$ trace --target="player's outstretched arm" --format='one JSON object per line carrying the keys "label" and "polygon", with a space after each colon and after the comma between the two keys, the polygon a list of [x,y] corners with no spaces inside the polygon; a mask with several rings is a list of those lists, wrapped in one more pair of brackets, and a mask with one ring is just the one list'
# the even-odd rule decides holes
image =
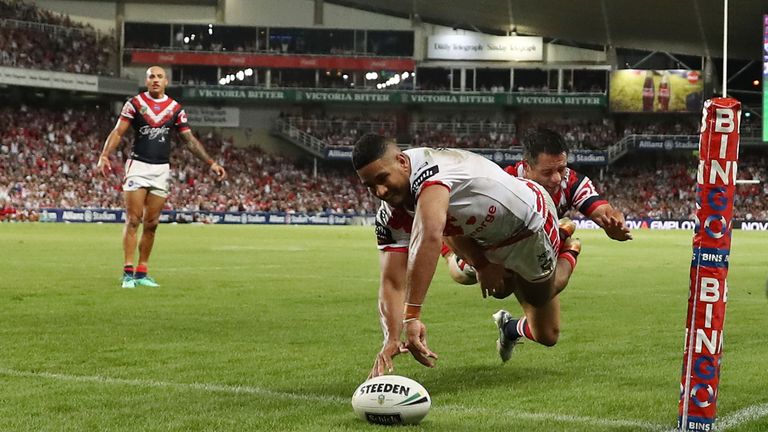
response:
{"label": "player's outstretched arm", "polygon": [[119,119],[107,138],[97,164],[97,169],[105,176],[111,173],[112,169],[110,159],[111,154],[115,152],[119,145],[124,135],[130,126],[129,122]]}
{"label": "player's outstretched arm", "polygon": [[381,252],[380,257],[381,280],[379,291],[379,310],[381,326],[384,338],[381,350],[377,355],[368,377],[369,379],[393,371],[392,357],[407,351],[401,339],[402,324],[405,299],[405,279],[407,264],[407,253],[399,252]]}
{"label": "player's outstretched arm", "polygon": [[185,143],[190,151],[199,159],[207,163],[212,171],[216,174],[218,180],[222,180],[226,178],[226,169],[212,159],[199,141],[194,136],[190,130],[186,130],[180,133],[181,138]]}
{"label": "player's outstretched arm", "polygon": [[406,318],[405,322],[406,340],[406,346],[417,361],[428,367],[432,367],[437,355],[428,348],[426,341],[426,327],[420,320],[421,307],[423,303],[435,272],[442,244],[442,235],[446,221],[449,198],[449,192],[447,188],[439,184],[435,184],[422,189],[416,208],[409,248],[408,265],[406,280]]}
{"label": "player's outstretched arm", "polygon": [[632,235],[629,229],[626,225],[624,215],[618,210],[607,203],[600,206],[591,213],[589,217],[598,225],[602,228],[609,237],[615,240],[620,241],[632,240]]}

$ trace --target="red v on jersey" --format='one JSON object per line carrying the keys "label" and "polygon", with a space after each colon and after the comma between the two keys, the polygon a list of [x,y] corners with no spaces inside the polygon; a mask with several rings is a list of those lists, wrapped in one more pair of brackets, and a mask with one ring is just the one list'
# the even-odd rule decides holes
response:
{"label": "red v on jersey", "polygon": [[143,105],[147,106],[155,115],[160,115],[164,109],[168,107],[173,101],[170,97],[164,96],[160,99],[155,99],[150,96],[145,92],[143,92],[136,96],[141,98],[144,103]]}
{"label": "red v on jersey", "polygon": [[169,120],[180,107],[177,102],[165,95],[163,99],[157,100],[153,99],[145,92],[134,97],[135,104],[137,105],[138,111],[149,125],[153,127],[159,127],[164,123]]}

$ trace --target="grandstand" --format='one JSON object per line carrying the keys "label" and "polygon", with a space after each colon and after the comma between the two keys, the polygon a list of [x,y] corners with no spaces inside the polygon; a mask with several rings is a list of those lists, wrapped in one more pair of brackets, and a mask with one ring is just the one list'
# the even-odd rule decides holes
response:
{"label": "grandstand", "polygon": [[[369,131],[394,139],[400,147],[444,147],[471,150],[505,167],[523,160],[525,136],[542,126],[560,133],[570,147],[568,165],[589,176],[600,193],[637,228],[685,228],[696,217],[697,167],[701,114],[704,101],[719,94],[725,80],[729,95],[742,101],[738,180],[749,181],[736,189],[732,228],[768,232],[768,144],[764,140],[759,38],[760,2],[738,2],[731,10],[731,48],[724,64],[719,27],[724,8],[700,2],[639,1],[621,8],[607,1],[567,2],[464,1],[278,0],[0,0],[0,231],[19,229],[23,236],[75,221],[81,237],[100,243],[100,234],[126,221],[120,181],[133,137],[127,135],[113,160],[114,176],[104,177],[95,169],[101,150],[125,101],[142,90],[145,71],[151,64],[165,67],[172,81],[167,93],[184,105],[194,134],[230,176],[218,183],[176,137],[171,156],[170,193],[160,222],[182,225],[278,225],[281,235],[298,237],[285,246],[260,231],[256,236],[285,263],[303,253],[303,241],[324,252],[312,256],[346,270],[327,276],[346,281],[353,266],[374,265],[332,241],[350,236],[367,242],[379,203],[361,184],[350,164],[353,143]],[[508,417],[532,430],[662,430],[655,407],[639,407],[646,395],[629,397],[633,404],[604,400],[608,388],[591,388],[609,412],[573,404],[561,412],[514,395],[526,415]],[[206,419],[190,424],[166,419],[153,426],[150,418],[136,429],[233,430],[244,424],[259,430],[313,430],[311,411],[296,419],[230,423]],[[240,269],[251,268],[256,260],[268,270],[270,255],[226,227],[211,227],[234,245],[216,249],[221,258],[193,284],[235,261]],[[274,390],[262,382],[241,388],[237,377],[216,375],[233,386],[176,386],[130,373],[129,361],[104,376],[140,376],[128,384],[172,391],[202,389],[232,397],[242,392],[266,397]],[[768,399],[760,393],[754,419],[738,410],[755,404],[746,395],[724,408],[736,431],[768,430]],[[435,385],[457,409],[446,409],[448,423],[435,422],[430,430],[473,430],[461,421],[489,416],[489,408],[465,408],[467,402],[452,395],[457,389]],[[301,378],[274,387],[282,400],[322,405],[337,405],[341,396],[315,398],[323,387],[292,388],[312,379],[308,371]],[[24,416],[0,425],[1,430],[99,429],[98,422],[60,423],[48,418],[27,428]],[[616,266],[643,260],[632,254],[658,252],[640,241],[631,254],[609,250],[592,231],[585,237],[596,242],[597,255]],[[365,225],[365,236],[350,226],[328,234],[329,245],[293,230],[295,225]],[[337,420],[336,406],[323,410],[321,429],[354,430],[361,424]],[[57,377],[19,371],[0,360],[0,381]],[[286,297],[299,304],[315,294],[309,287],[326,276],[307,276],[301,267],[301,297]],[[100,382],[101,372],[85,368],[62,379],[89,385]],[[84,275],[104,261],[90,260],[87,268],[56,258],[51,261]],[[493,374],[472,365],[463,372],[481,375],[476,384],[493,388]],[[665,247],[690,241],[687,233],[657,234]],[[279,361],[302,349],[293,338],[291,347],[271,353]],[[177,257],[191,267],[208,265],[191,253]],[[604,283],[600,263],[588,268],[595,284]],[[238,372],[252,359],[229,357],[225,359]],[[507,425],[507,420],[477,420],[492,431]],[[237,250],[259,250],[243,262],[228,254]],[[190,383],[205,382],[205,375],[170,375]],[[748,377],[741,377],[733,386],[753,391]],[[127,429],[125,418],[106,422],[116,429]],[[323,309],[318,318],[342,326]],[[232,284],[260,284],[256,275]],[[208,237],[192,234],[195,243],[213,243]],[[307,268],[324,275],[322,266],[309,261]],[[367,348],[351,350],[368,362]],[[652,274],[657,270],[638,263],[638,270]],[[29,253],[24,261],[50,259]],[[664,338],[679,338],[677,326]],[[667,265],[660,253],[653,265]],[[267,331],[286,336],[270,323]],[[335,301],[356,303],[342,294]],[[349,374],[352,365],[332,373]],[[13,254],[14,243],[0,243]],[[754,269],[765,264],[751,257]],[[641,381],[620,384],[641,387]],[[611,299],[599,307],[611,309]],[[373,337],[369,327],[360,333]],[[649,342],[656,333],[642,335]],[[611,357],[610,349],[597,355]]]}
{"label": "grandstand", "polygon": [[[167,65],[174,83],[169,92],[191,107],[193,123],[213,153],[224,154],[223,163],[246,164],[229,181],[224,191],[238,197],[207,196],[206,177],[189,167],[174,174],[174,194],[166,210],[333,213],[371,215],[374,204],[368,198],[354,197],[359,188],[343,166],[353,142],[365,132],[376,132],[395,138],[404,146],[456,147],[476,150],[505,166],[522,158],[520,138],[542,124],[561,133],[572,149],[574,164],[598,175],[598,186],[604,188],[602,178],[620,178],[633,170],[621,161],[645,152],[671,153],[673,161],[696,147],[698,110],[692,108],[661,116],[612,110],[608,100],[610,73],[620,65],[662,69],[711,67],[685,52],[672,54],[650,53],[639,63],[637,47],[618,49],[608,57],[598,46],[544,38],[547,49],[534,61],[445,60],[454,54],[424,52],[423,37],[435,44],[455,33],[471,39],[474,33],[433,24],[430,34],[414,20],[389,19],[398,24],[382,31],[376,14],[357,10],[361,21],[371,23],[370,29],[341,26],[276,26],[267,23],[247,26],[235,7],[222,9],[231,19],[210,15],[212,3],[201,2],[193,7],[201,16],[164,22],[146,17],[135,4],[106,24],[103,16],[88,17],[89,1],[56,10],[56,4],[3,0],[0,61],[7,71],[55,71],[48,80],[62,80],[59,85],[37,90],[33,99],[10,79],[0,157],[55,161],[40,169],[5,166],[2,190],[5,220],[37,220],[42,209],[49,215],[57,215],[56,209],[115,209],[120,207],[119,191],[89,174],[69,175],[70,164],[55,162],[65,157],[60,149],[51,149],[49,137],[33,137],[36,145],[24,145],[13,125],[28,118],[48,118],[56,129],[64,112],[84,119],[93,112],[67,106],[87,107],[94,98],[103,107],[118,107],[121,98],[134,93],[144,68],[154,63]],[[265,172],[259,162],[266,157],[296,165],[289,171],[320,179],[309,183],[295,178],[296,185],[277,194],[245,173]],[[74,146],[97,148],[110,124],[108,112],[99,108],[94,127],[74,141]],[[744,119],[742,148],[759,162],[763,160],[759,123]],[[653,200],[628,212],[638,217],[663,214],[680,220],[690,216],[680,203],[674,212],[652,207],[660,204]],[[62,192],[46,193],[50,186],[39,179],[41,174],[72,178]],[[320,181],[350,192],[333,198],[312,190]],[[74,94],[68,92],[72,78],[93,80],[93,88]],[[626,202],[639,200],[621,188],[612,188],[612,198]],[[765,211],[758,204],[742,212],[745,218],[761,218]],[[759,116],[759,105],[745,100],[746,112]],[[293,197],[312,195],[312,200],[292,203]],[[65,13],[68,7],[82,18],[79,22]],[[690,180],[680,186],[690,192],[695,184]],[[98,14],[110,17],[112,12],[102,6]],[[77,168],[81,171],[94,160],[84,160]],[[87,190],[99,190],[106,194],[85,194]],[[713,91],[707,84],[695,91]],[[66,137],[68,130],[52,131]],[[225,142],[232,147],[223,153]]]}

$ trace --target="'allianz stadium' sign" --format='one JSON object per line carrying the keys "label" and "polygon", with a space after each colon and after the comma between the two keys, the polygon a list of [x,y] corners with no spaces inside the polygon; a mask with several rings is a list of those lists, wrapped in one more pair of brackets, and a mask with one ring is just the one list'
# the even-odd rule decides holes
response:
{"label": "'allianz stadium' sign", "polygon": [[636,135],[632,137],[632,139],[638,149],[647,150],[694,150],[698,149],[699,143],[699,137],[695,135],[688,136],[684,135],[676,136],[650,136]]}
{"label": "'allianz stadium' sign", "polygon": [[[197,223],[220,224],[263,224],[324,225],[347,225],[360,215],[328,213],[307,214],[303,213],[269,212],[248,212],[164,211],[161,215],[160,222],[165,223]],[[66,209],[51,208],[39,210],[40,222],[87,223],[125,223],[124,210],[100,209]],[[630,219],[625,222],[632,231],[645,229],[658,230],[694,230],[695,222],[691,220],[663,219],[643,218],[645,219]],[[768,220],[733,220],[733,228],[748,231],[768,231]],[[574,221],[579,229],[600,229],[591,219],[575,219]],[[369,223],[373,223],[373,216],[365,216]]]}
{"label": "'allianz stadium' sign", "polygon": [[[474,153],[479,154],[500,165],[510,165],[518,162],[523,159],[523,153],[522,148],[513,148],[509,149],[469,149]],[[570,152],[568,162],[574,164],[597,165],[606,165],[608,160],[607,153],[603,151],[583,150],[578,149]],[[326,158],[332,160],[351,160],[352,154],[352,147],[330,147],[326,149]]]}
{"label": "'allianz stadium' sign", "polygon": [[[281,224],[304,225],[347,225],[355,215],[346,214],[324,213],[311,214],[278,212],[257,212],[253,213],[243,212],[172,211],[163,211],[160,217],[160,223],[197,223],[220,224]],[[87,223],[125,223],[125,217],[124,210],[100,209],[66,209],[51,208],[39,210],[40,222]]]}

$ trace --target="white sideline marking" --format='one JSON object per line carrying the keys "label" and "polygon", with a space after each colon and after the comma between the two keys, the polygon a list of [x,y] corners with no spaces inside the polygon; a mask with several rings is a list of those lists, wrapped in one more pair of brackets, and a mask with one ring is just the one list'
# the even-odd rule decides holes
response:
{"label": "white sideline marking", "polygon": [[[140,379],[127,379],[98,376],[73,375],[45,372],[28,372],[4,368],[0,368],[0,375],[28,378],[39,378],[82,383],[96,383],[154,388],[170,388],[180,390],[195,390],[215,393],[248,394],[293,400],[310,401],[332,404],[349,404],[350,399],[329,395],[317,395],[275,391],[258,387],[233,385],[201,383],[179,383]],[[655,431],[667,431],[676,430],[666,426],[642,421],[575,416],[563,414],[502,411],[457,405],[443,405],[434,407],[438,411],[442,411],[472,414],[486,414],[528,420],[546,420],[560,422],[612,427],[624,427]],[[750,406],[718,419],[716,423],[716,431],[724,431],[768,416],[768,403]]]}
{"label": "white sideline marking", "polygon": [[743,424],[758,420],[768,416],[768,403],[763,403],[765,404],[754,405],[747,407],[728,415],[718,419],[715,423],[716,429],[718,431],[722,431],[740,426]]}
{"label": "white sideline marking", "polygon": [[347,399],[334,396],[326,396],[275,391],[257,387],[233,385],[198,383],[178,383],[140,379],[127,379],[98,376],[71,375],[46,372],[29,372],[0,368],[0,375],[29,378],[40,378],[81,383],[99,383],[115,385],[126,385],[139,387],[160,388],[169,388],[181,390],[198,390],[217,393],[248,394],[295,400],[303,400],[334,404],[348,401]]}
{"label": "white sideline marking", "polygon": [[[350,398],[345,398],[329,395],[316,395],[274,391],[258,387],[201,383],[178,383],[141,379],[128,379],[96,376],[73,375],[45,372],[28,372],[4,368],[0,368],[0,375],[28,378],[39,378],[80,383],[97,383],[113,385],[123,385],[154,388],[168,388],[180,390],[196,390],[217,393],[248,394],[293,400],[309,401],[332,404],[350,404]],[[528,420],[547,420],[568,423],[577,423],[591,425],[617,427],[628,427],[654,431],[663,430],[663,426],[642,421],[626,420],[617,420],[548,413],[537,413],[506,411],[500,412],[496,410],[455,405],[442,405],[434,408],[438,411],[456,412],[470,414],[484,414]]]}

